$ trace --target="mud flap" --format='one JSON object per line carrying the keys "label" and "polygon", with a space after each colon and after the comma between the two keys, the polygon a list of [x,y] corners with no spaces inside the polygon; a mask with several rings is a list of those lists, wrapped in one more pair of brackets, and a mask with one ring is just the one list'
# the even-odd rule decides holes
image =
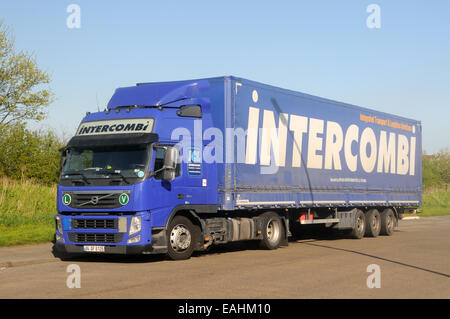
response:
{"label": "mud flap", "polygon": [[284,217],[282,217],[283,224],[284,228],[284,236],[281,240],[280,242],[280,246],[288,246],[288,242],[289,228],[289,219]]}

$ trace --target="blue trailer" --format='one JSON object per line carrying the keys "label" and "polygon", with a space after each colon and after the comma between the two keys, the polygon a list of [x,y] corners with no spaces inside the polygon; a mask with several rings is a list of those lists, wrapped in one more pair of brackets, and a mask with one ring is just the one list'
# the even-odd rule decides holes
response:
{"label": "blue trailer", "polygon": [[256,240],[264,249],[275,249],[288,243],[288,237],[313,224],[344,232],[355,239],[367,236],[390,235],[404,211],[421,205],[422,182],[421,143],[421,123],[414,120],[263,84],[241,78],[228,76],[222,77],[171,82],[145,83],[117,89],[103,112],[86,113],[75,134],[61,151],[61,172],[57,194],[57,203],[55,251],[67,253],[145,254],[164,253],[173,259],[187,259],[195,251],[206,250],[212,245],[244,240]]}

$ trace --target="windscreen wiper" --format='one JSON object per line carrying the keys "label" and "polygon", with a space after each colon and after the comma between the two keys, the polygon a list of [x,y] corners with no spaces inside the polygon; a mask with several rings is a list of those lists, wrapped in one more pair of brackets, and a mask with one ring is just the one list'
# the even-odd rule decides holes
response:
{"label": "windscreen wiper", "polygon": [[120,171],[121,170],[113,170],[103,169],[100,171],[108,174],[114,174],[119,175],[122,179],[122,180],[128,184],[130,184],[128,180],[125,177]]}
{"label": "windscreen wiper", "polygon": [[83,181],[87,184],[90,184],[89,180],[87,178],[84,174],[79,172],[77,173],[78,172],[75,172],[71,173],[64,173],[61,175],[69,176],[73,176],[77,175],[81,176]]}

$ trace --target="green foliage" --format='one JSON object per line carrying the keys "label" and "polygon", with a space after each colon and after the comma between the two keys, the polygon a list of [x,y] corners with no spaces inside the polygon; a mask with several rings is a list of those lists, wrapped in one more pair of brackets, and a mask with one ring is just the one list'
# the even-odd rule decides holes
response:
{"label": "green foliage", "polygon": [[14,42],[6,26],[0,21],[0,124],[6,124],[19,121],[32,120],[41,120],[45,118],[46,114],[46,108],[53,100],[53,94],[46,86],[50,81],[49,75],[45,72],[39,69],[34,58],[28,54],[23,52],[15,52]]}
{"label": "green foliage", "polygon": [[31,179],[48,185],[57,183],[59,171],[60,154],[59,149],[63,146],[63,142],[59,140],[55,134],[49,131],[31,131],[26,128],[25,124],[16,123],[8,125],[0,125],[0,176],[7,176],[13,179]]}
{"label": "green foliage", "polygon": [[55,231],[54,220],[54,216],[56,213],[56,185],[49,186],[36,183],[29,180],[19,181],[15,181],[4,177],[0,179],[0,246],[6,246],[42,242],[49,242],[53,237]]}
{"label": "green foliage", "polygon": [[55,228],[54,223],[48,223],[46,224],[26,224],[15,227],[7,227],[0,225],[0,247],[7,246],[30,244],[42,243],[49,242],[54,238]]}
{"label": "green foliage", "polygon": [[423,182],[424,188],[446,185],[450,184],[450,155],[448,149],[445,149],[434,155],[424,155],[422,160],[423,170]]}
{"label": "green foliage", "polygon": [[53,223],[53,217],[56,213],[56,185],[49,186],[36,183],[29,180],[25,181],[15,181],[4,177],[0,179],[0,226],[11,227],[15,227],[26,224],[46,224]]}
{"label": "green foliage", "polygon": [[445,186],[435,187],[431,187],[427,188],[425,192],[423,194],[423,206],[426,207],[437,207],[450,208],[450,190],[448,185],[443,185]]}
{"label": "green foliage", "polygon": [[448,149],[445,149],[433,155],[423,155],[422,159],[423,191],[422,199],[421,216],[433,216],[446,215],[450,214],[450,191],[449,187],[450,183],[450,155]]}
{"label": "green foliage", "polygon": [[424,188],[422,199],[423,204],[420,209],[421,213],[421,216],[433,216],[446,215],[450,214],[450,194],[449,183],[444,185],[436,186],[429,186]]}

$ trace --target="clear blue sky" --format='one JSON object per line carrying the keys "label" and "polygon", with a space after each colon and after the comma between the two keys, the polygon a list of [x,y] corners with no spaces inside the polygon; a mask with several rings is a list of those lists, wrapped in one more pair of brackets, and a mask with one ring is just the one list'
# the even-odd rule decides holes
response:
{"label": "clear blue sky", "polygon": [[[116,87],[133,85],[137,82],[176,80],[226,75],[234,75],[265,83],[421,120],[423,127],[423,148],[430,154],[450,146],[450,1],[377,0],[363,1],[298,1],[200,0],[180,1],[88,1],[84,0],[58,1],[42,0],[38,1],[2,0],[0,4],[0,17],[11,29],[15,36],[17,48],[34,53],[40,67],[48,71],[52,77],[51,86],[58,98],[49,109],[49,118],[42,123],[33,125],[53,128],[67,136],[72,135],[86,111],[97,111],[97,102],[103,110]],[[367,6],[374,3],[381,7],[381,29],[370,29],[366,26]],[[79,4],[81,11],[81,29],[69,29],[66,24],[68,4]]]}

